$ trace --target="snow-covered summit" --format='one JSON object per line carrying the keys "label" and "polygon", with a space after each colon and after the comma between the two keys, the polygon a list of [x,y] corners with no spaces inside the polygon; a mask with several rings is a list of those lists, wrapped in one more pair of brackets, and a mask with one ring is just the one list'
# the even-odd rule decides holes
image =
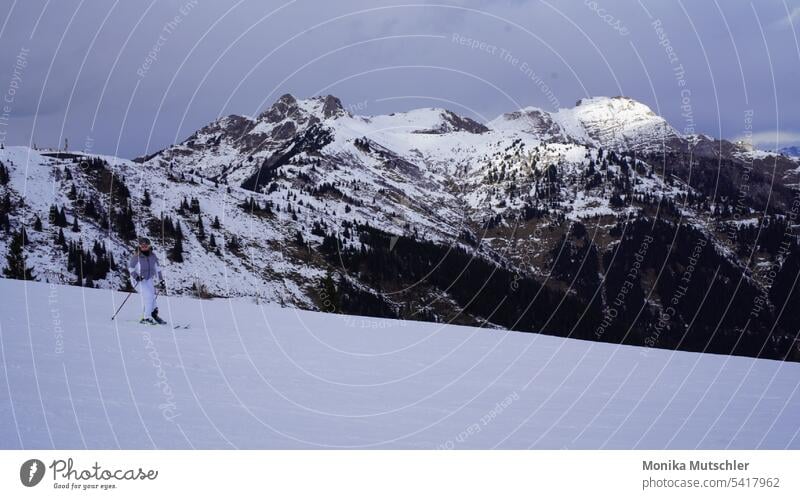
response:
{"label": "snow-covered summit", "polygon": [[527,107],[518,111],[504,114],[489,123],[491,129],[503,132],[524,133],[542,137],[574,142],[607,148],[642,149],[660,145],[665,141],[680,137],[679,133],[646,105],[628,97],[594,97],[579,100],[573,108],[563,108],[551,113],[535,107]]}
{"label": "snow-covered summit", "polygon": [[619,147],[626,146],[630,148],[670,139],[679,136],[678,132],[668,124],[666,120],[655,113],[647,106],[630,98],[622,97],[615,97],[611,98],[599,97],[600,98],[582,99],[570,113],[574,119],[582,125],[588,135],[599,145],[608,147],[613,146]]}
{"label": "snow-covered summit", "polygon": [[345,115],[347,113],[344,109],[340,100],[336,97],[331,95],[321,96],[317,96],[306,99],[299,100],[290,94],[284,94],[268,109],[259,115],[258,120],[276,123],[288,119],[298,120],[302,122],[312,117],[318,119],[322,118],[326,119]]}

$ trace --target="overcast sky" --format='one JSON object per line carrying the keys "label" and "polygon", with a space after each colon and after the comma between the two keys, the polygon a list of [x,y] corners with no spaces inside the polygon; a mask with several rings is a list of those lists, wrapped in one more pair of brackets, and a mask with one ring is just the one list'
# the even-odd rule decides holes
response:
{"label": "overcast sky", "polygon": [[532,105],[548,110],[572,106],[579,97],[626,95],[646,103],[679,130],[735,139],[751,130],[760,146],[771,149],[800,143],[800,47],[796,30],[800,24],[800,0],[675,0],[575,0],[571,1],[481,0],[340,0],[334,1],[212,0],[0,0],[0,93],[0,138],[8,145],[33,143],[54,148],[68,138],[70,147],[132,158],[178,141],[219,116],[230,114],[256,115],[285,92],[300,97],[331,93],[358,114],[378,114],[421,107],[444,107],[485,122],[504,112]]}

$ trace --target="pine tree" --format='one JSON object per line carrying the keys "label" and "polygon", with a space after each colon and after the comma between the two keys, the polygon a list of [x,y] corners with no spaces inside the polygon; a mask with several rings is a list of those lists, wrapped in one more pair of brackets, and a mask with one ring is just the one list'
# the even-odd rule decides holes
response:
{"label": "pine tree", "polygon": [[94,198],[90,198],[86,205],[85,211],[85,215],[93,219],[97,218],[98,214]]}
{"label": "pine tree", "polygon": [[26,267],[25,263],[24,248],[27,238],[24,226],[20,231],[16,231],[13,236],[9,245],[7,256],[7,267],[3,268],[3,273],[7,278],[29,280],[33,280],[32,268]]}
{"label": "pine tree", "polygon": [[227,242],[226,247],[229,251],[233,252],[237,252],[240,250],[241,246],[240,242],[237,236],[236,235],[232,235],[229,241]]}
{"label": "pine tree", "polygon": [[176,239],[172,248],[169,253],[169,258],[173,261],[178,263],[183,262],[183,248],[181,239]]}
{"label": "pine tree", "polygon": [[333,279],[332,273],[329,271],[321,283],[321,292],[319,293],[319,297],[323,311],[332,313],[339,312],[339,298],[337,289]]}
{"label": "pine tree", "polygon": [[64,207],[62,206],[59,212],[58,213],[56,224],[60,227],[66,227],[68,224]]}
{"label": "pine tree", "polygon": [[168,255],[171,260],[178,263],[183,262],[183,248],[182,244],[183,240],[183,235],[181,227],[180,222],[176,222],[175,233],[175,241],[173,246],[170,250]]}
{"label": "pine tree", "polygon": [[203,221],[201,215],[198,215],[198,239],[202,241],[203,240],[205,239],[205,233]]}
{"label": "pine tree", "polygon": [[212,228],[216,229],[220,229],[221,226],[220,223],[218,216],[215,216],[213,221],[211,225]]}
{"label": "pine tree", "polygon": [[67,245],[63,230],[62,228],[59,228],[59,232],[56,241],[56,243],[60,246],[66,251],[67,247]]}
{"label": "pine tree", "polygon": [[151,206],[152,202],[149,192],[146,188],[144,191],[142,203],[143,206],[147,207]]}
{"label": "pine tree", "polygon": [[128,241],[136,237],[136,229],[134,221],[134,214],[130,200],[125,207],[115,212],[115,230],[122,239]]}
{"label": "pine tree", "polygon": [[217,244],[216,243],[215,237],[213,233],[210,234],[209,242],[209,246],[212,248],[216,248]]}
{"label": "pine tree", "polygon": [[42,227],[42,222],[38,215],[36,215],[33,227],[35,231],[40,232],[43,230]]}
{"label": "pine tree", "polygon": [[8,169],[0,160],[0,185],[7,185],[10,180],[10,177]]}
{"label": "pine tree", "polygon": [[13,205],[9,193],[7,192],[0,203],[0,213],[4,214],[8,214],[12,212]]}
{"label": "pine tree", "polygon": [[78,224],[77,216],[74,216],[74,218],[72,226],[72,232],[80,232],[80,228]]}

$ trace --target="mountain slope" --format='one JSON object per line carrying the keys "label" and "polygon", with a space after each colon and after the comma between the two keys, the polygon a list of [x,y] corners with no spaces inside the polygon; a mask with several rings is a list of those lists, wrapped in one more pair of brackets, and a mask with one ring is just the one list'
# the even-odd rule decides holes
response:
{"label": "mountain slope", "polygon": [[350,115],[333,95],[300,100],[286,94],[257,117],[227,116],[210,124],[176,145],[135,161],[70,152],[6,148],[0,154],[9,182],[0,184],[1,253],[24,255],[35,279],[119,289],[127,285],[124,264],[136,236],[146,234],[156,242],[172,293],[200,296],[249,297],[311,310],[508,328],[617,343],[794,360],[800,358],[796,342],[800,319],[782,310],[799,297],[792,280],[798,271],[798,240],[795,223],[798,162],[703,136],[681,136],[646,106],[624,97],[583,99],[573,108],[551,113],[528,108],[482,124],[444,109],[431,108],[371,117]]}
{"label": "mountain slope", "polygon": [[0,398],[0,448],[46,449],[51,448],[425,448],[687,448],[798,449],[800,398],[796,392],[799,364],[621,346],[545,336],[427,323],[324,314],[252,304],[246,300],[197,300],[173,297],[161,298],[162,315],[171,320],[193,322],[190,331],[135,324],[137,303],[128,303],[115,323],[108,320],[124,295],[107,291],[0,279],[0,350],[4,367],[0,372],[0,384],[9,387]]}

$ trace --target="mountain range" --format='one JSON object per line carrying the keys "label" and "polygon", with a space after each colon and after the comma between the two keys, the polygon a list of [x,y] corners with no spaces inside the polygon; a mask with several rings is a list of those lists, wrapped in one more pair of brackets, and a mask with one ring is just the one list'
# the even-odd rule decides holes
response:
{"label": "mountain range", "polygon": [[790,147],[785,147],[780,149],[779,152],[784,155],[787,156],[796,158],[800,157],[800,146],[788,146]]}
{"label": "mountain range", "polygon": [[129,287],[124,263],[138,235],[153,238],[166,272],[168,293],[202,297],[242,297],[311,310],[522,330],[597,341],[790,360],[800,359],[796,340],[800,316],[791,312],[800,265],[797,230],[798,158],[755,150],[703,135],[683,135],[645,105],[627,97],[582,98],[574,107],[550,112],[528,106],[482,123],[445,109],[429,108],[378,116],[353,116],[334,95],[300,99],[286,94],[256,117],[233,115],[220,118],[161,151],[132,160],[75,151],[6,147],[0,150],[0,251],[7,256],[6,277],[118,289]]}

